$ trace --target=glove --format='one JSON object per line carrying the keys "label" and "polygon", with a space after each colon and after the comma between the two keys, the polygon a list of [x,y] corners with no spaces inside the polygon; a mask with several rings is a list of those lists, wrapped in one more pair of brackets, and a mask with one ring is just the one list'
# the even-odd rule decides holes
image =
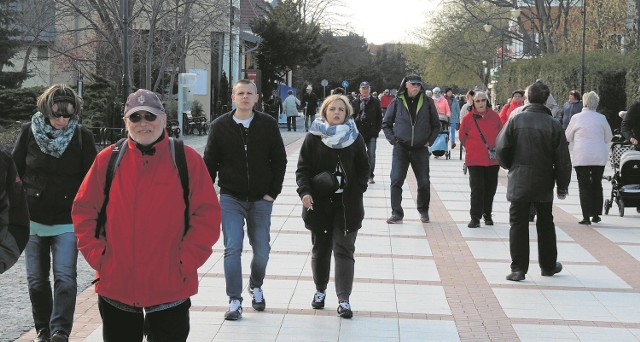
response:
{"label": "glove", "polygon": [[568,194],[568,189],[557,189],[557,198],[561,200],[564,200]]}

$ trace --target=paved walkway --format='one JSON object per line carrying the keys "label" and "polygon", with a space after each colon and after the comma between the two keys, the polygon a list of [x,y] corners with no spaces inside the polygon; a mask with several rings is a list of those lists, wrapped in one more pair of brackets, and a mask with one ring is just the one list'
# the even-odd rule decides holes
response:
{"label": "paved walkway", "polygon": [[[618,217],[617,207],[598,224],[583,226],[576,224],[581,218],[575,173],[567,200],[555,202],[554,215],[557,227],[559,258],[565,269],[554,277],[541,277],[536,260],[536,248],[532,247],[532,264],[526,280],[519,283],[505,281],[510,262],[508,244],[508,203],[505,198],[507,175],[502,169],[494,207],[495,226],[467,229],[469,202],[468,179],[463,173],[458,149],[453,150],[453,160],[431,158],[431,223],[422,224],[415,209],[416,183],[411,171],[404,189],[403,204],[406,214],[403,225],[389,225],[384,221],[389,215],[389,176],[391,164],[391,146],[381,137],[378,143],[376,181],[365,194],[366,217],[356,243],[356,274],[351,302],[355,316],[351,320],[336,318],[337,301],[332,281],[328,287],[327,306],[324,310],[314,310],[309,306],[315,289],[310,270],[310,235],[300,218],[301,204],[296,192],[295,172],[302,133],[283,132],[287,144],[288,164],[283,191],[274,204],[272,224],[272,251],[264,287],[267,311],[255,312],[247,300],[242,321],[224,321],[223,316],[227,306],[224,283],[222,238],[214,247],[214,254],[200,269],[200,291],[192,300],[190,341],[528,341],[640,341],[640,214],[628,207],[624,217]],[[79,295],[72,341],[101,341],[101,325],[94,291],[91,287]],[[246,287],[251,254],[249,244],[246,240],[243,260]],[[203,138],[188,138],[187,143],[202,151]],[[35,335],[32,330],[18,341],[28,341]],[[531,240],[535,243],[535,228],[531,224]],[[605,195],[609,194],[610,186],[605,180]]]}

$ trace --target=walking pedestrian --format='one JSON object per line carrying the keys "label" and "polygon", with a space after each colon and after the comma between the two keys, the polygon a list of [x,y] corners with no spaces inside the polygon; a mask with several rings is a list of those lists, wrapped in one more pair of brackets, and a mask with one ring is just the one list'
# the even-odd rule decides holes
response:
{"label": "walking pedestrian", "polygon": [[[37,337],[35,341],[67,341],[72,330],[77,291],[77,242],[71,215],[72,202],[85,175],[91,166],[97,154],[92,132],[78,124],[82,110],[82,99],[66,84],[56,84],[46,89],[37,99],[38,112],[32,116],[31,122],[24,124],[18,137],[13,152],[13,158],[26,191],[30,217],[30,238],[25,250],[28,285]],[[53,268],[53,292],[49,274]]]}
{"label": "walking pedestrian", "polygon": [[496,138],[502,127],[499,115],[488,106],[488,96],[483,92],[476,92],[474,96],[474,104],[472,110],[466,115],[461,124],[460,132],[460,139],[466,154],[465,161],[469,175],[469,185],[471,190],[470,199],[470,214],[471,220],[468,224],[469,228],[480,228],[480,217],[484,218],[485,225],[493,225],[492,212],[493,202],[497,187],[499,167],[495,152],[495,146]]}
{"label": "walking pedestrian", "polygon": [[277,121],[279,121],[279,113],[281,112],[282,108],[282,101],[278,95],[277,90],[273,90],[271,96],[267,100],[265,104],[265,108],[266,112],[270,114]]}
{"label": "walking pedestrian", "polygon": [[[367,180],[369,176],[369,165],[364,141],[351,117],[352,111],[348,98],[342,95],[330,95],[322,104],[320,109],[321,117],[313,122],[300,150],[296,173],[297,191],[303,203],[302,217],[305,223],[305,227],[311,231],[312,243],[312,270],[316,291],[311,304],[314,309],[324,308],[326,295],[325,291],[330,278],[331,255],[333,251],[335,262],[335,285],[338,302],[337,312],[340,317],[351,318],[353,314],[349,300],[353,285],[355,241],[364,216],[363,194],[367,189]],[[320,181],[326,176],[327,182]]]}
{"label": "walking pedestrian", "polygon": [[498,136],[496,148],[499,165],[508,170],[507,200],[511,202],[509,213],[511,226],[510,235],[511,272],[505,279],[512,281],[524,280],[529,268],[529,210],[531,203],[536,207],[538,217],[536,221],[538,252],[538,260],[542,276],[552,276],[562,270],[562,264],[557,261],[557,251],[555,227],[552,214],[553,198],[553,190],[555,185],[558,199],[566,199],[571,176],[571,164],[567,140],[559,122],[551,116],[551,111],[545,105],[549,95],[549,88],[540,81],[528,86],[526,93],[529,103],[520,114],[511,117]]}
{"label": "walking pedestrian", "polygon": [[129,137],[101,151],[82,184],[74,202],[72,214],[78,237],[78,247],[91,267],[97,271],[95,290],[98,295],[98,307],[102,321],[102,337],[105,342],[142,341],[146,334],[146,341],[186,341],[190,330],[189,309],[191,305],[190,297],[198,292],[198,269],[212,253],[212,247],[220,235],[220,208],[215,191],[204,162],[195,150],[171,139],[165,130],[167,117],[162,104],[156,94],[148,90],[140,89],[128,96],[124,110],[124,121]]}
{"label": "walking pedestrian", "polygon": [[24,191],[22,181],[18,174],[10,153],[5,150],[3,146],[0,146],[0,274],[4,273],[14,265],[22,253],[29,239],[29,215],[28,208]]}
{"label": "walking pedestrian", "polygon": [[603,198],[602,177],[609,155],[608,145],[613,137],[610,127],[605,116],[597,111],[599,103],[599,97],[594,91],[584,94],[584,106],[580,112],[572,115],[569,123],[565,132],[568,142],[574,144],[572,149],[571,160],[576,172],[579,187],[580,203],[583,218],[579,223],[585,225],[600,222],[603,205]]}
{"label": "walking pedestrian", "polygon": [[314,119],[317,111],[318,105],[318,99],[317,95],[313,92],[313,88],[310,84],[306,87],[306,91],[303,95],[302,105],[304,108],[305,130],[307,131],[309,130],[309,126]]}
{"label": "walking pedestrian", "polygon": [[[580,92],[576,90],[570,90],[568,97],[568,101],[563,105],[563,109],[560,117],[560,121],[564,130],[566,130],[568,126],[573,115],[582,111],[583,107],[583,101],[582,103]],[[599,103],[599,97],[598,100]]]}
{"label": "walking pedestrian", "polygon": [[512,113],[515,109],[524,105],[524,91],[520,90],[513,91],[510,99],[507,104],[506,104],[501,108],[499,116],[503,127],[509,119]]}
{"label": "walking pedestrian", "polygon": [[394,98],[394,96],[390,94],[390,93],[389,89],[385,89],[381,95],[380,98],[380,103],[382,110],[383,114],[387,112],[386,111],[389,105]]}
{"label": "walking pedestrian", "polygon": [[450,109],[451,114],[450,115],[449,123],[451,146],[452,149],[456,147],[456,131],[458,130],[460,121],[460,106],[458,101],[453,94],[452,88],[448,87],[445,90],[445,97],[448,102]]}
{"label": "walking pedestrian", "polygon": [[224,256],[224,269],[226,285],[226,292],[229,298],[229,307],[224,316],[226,320],[236,320],[242,318],[242,294],[243,282],[241,256],[243,248],[244,228],[246,222],[249,241],[253,252],[248,291],[252,298],[252,307],[259,312],[265,310],[266,303],[262,287],[264,281],[270,250],[270,228],[273,203],[282,190],[287,158],[282,139],[277,123],[266,114],[252,109],[258,99],[256,85],[249,80],[238,80],[233,89],[232,99],[236,104],[236,109],[225,114],[213,121],[204,153],[204,159],[214,184],[217,177],[220,190],[220,203],[222,210],[222,228],[225,249]]}
{"label": "walking pedestrian", "polygon": [[428,146],[434,142],[440,131],[440,123],[437,111],[433,101],[424,94],[422,78],[415,74],[409,74],[402,80],[397,97],[393,100],[383,118],[382,128],[386,138],[393,147],[392,163],[390,178],[392,215],[386,220],[388,224],[402,223],[404,216],[404,211],[401,205],[402,199],[402,187],[410,164],[418,182],[417,207],[422,222],[426,223],[430,222],[429,213],[430,191]]}
{"label": "walking pedestrian", "polygon": [[287,93],[289,94],[285,99],[282,105],[284,109],[284,112],[287,118],[287,128],[289,132],[293,127],[293,131],[297,131],[297,128],[298,106],[300,106],[300,101],[293,94],[293,90],[289,89]]}
{"label": "walking pedestrian", "polygon": [[369,184],[374,184],[376,155],[376,145],[382,123],[382,113],[380,103],[377,98],[370,94],[370,83],[365,81],[360,84],[360,94],[351,104],[353,110],[355,122],[359,132],[363,137],[365,142],[369,164],[369,176],[368,180]]}

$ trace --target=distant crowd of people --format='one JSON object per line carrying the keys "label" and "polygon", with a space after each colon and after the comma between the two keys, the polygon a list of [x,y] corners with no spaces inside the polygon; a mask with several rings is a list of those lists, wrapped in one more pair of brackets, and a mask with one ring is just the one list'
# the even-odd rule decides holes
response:
{"label": "distant crowd of people", "polygon": [[[243,314],[242,250],[246,232],[252,251],[248,292],[253,310],[263,311],[267,308],[264,284],[271,249],[270,234],[273,205],[283,189],[287,157],[275,112],[287,116],[287,131],[297,131],[296,118],[303,107],[306,135],[299,152],[295,175],[304,224],[311,234],[311,268],[315,288],[310,307],[324,309],[333,255],[338,317],[353,317],[350,296],[353,288],[356,238],[366,216],[363,195],[376,180],[376,146],[380,131],[393,147],[390,175],[390,225],[402,224],[405,214],[402,204],[404,183],[410,166],[417,181],[417,210],[422,224],[430,223],[430,148],[445,129],[450,148],[456,148],[456,133],[464,150],[470,190],[469,229],[493,224],[493,205],[500,167],[508,170],[507,200],[511,202],[509,210],[511,268],[506,280],[522,281],[529,270],[529,223],[534,212],[541,276],[551,276],[563,270],[557,259],[556,235],[552,212],[553,198],[566,199],[573,167],[577,175],[583,226],[600,222],[603,208],[602,177],[613,135],[605,117],[597,111],[600,97],[594,92],[569,91],[567,102],[560,109],[545,83],[538,79],[523,90],[514,90],[499,113],[492,108],[488,94],[476,88],[457,98],[450,87],[427,89],[420,75],[408,74],[394,95],[387,88],[378,95],[367,80],[359,83],[359,92],[348,95],[339,87],[320,103],[309,84],[301,100],[291,90],[282,102],[275,92],[266,102],[267,114],[254,109],[260,97],[256,85],[250,80],[237,80],[231,96],[236,108],[212,121],[203,157],[166,133],[167,112],[156,94],[143,88],[128,95],[123,118],[128,137],[98,152],[91,132],[80,124],[83,102],[73,89],[60,83],[48,88],[37,99],[38,112],[22,128],[11,153],[0,150],[0,274],[10,268],[25,250],[29,294],[38,341],[67,342],[72,331],[77,289],[76,274],[78,250],[96,272],[95,285],[104,341],[186,341],[190,330],[190,297],[198,292],[198,269],[209,257],[222,232],[224,247],[224,273],[228,306],[223,318],[237,321]],[[637,146],[640,135],[640,101],[631,106],[624,117],[620,132],[629,144]]]}

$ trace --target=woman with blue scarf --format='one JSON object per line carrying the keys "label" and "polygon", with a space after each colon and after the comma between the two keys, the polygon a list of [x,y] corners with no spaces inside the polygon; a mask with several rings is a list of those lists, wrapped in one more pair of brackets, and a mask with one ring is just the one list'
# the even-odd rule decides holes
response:
{"label": "woman with blue scarf", "polygon": [[[82,100],[72,89],[63,84],[56,84],[47,89],[37,99],[38,112],[34,114],[30,123],[24,124],[13,151],[12,155],[26,191],[30,215],[30,236],[25,250],[28,285],[37,337],[34,341],[49,341],[62,342],[67,341],[72,329],[77,293],[77,242],[71,217],[71,208],[78,189],[97,154],[92,132],[79,125],[79,118],[82,108]],[[53,265],[53,274],[54,284],[52,296],[50,277],[50,265]]]}
{"label": "woman with blue scarf", "polygon": [[364,217],[363,194],[368,189],[369,167],[364,139],[359,133],[351,116],[353,110],[347,97],[337,94],[326,98],[320,109],[321,117],[314,120],[301,148],[296,173],[297,191],[303,203],[302,217],[312,236],[312,270],[316,291],[311,306],[316,309],[324,308],[327,286],[330,276],[331,254],[334,253],[335,265],[335,286],[338,299],[337,315],[344,318],[351,318],[353,314],[349,301],[352,290],[354,274],[354,257],[356,236]]}

